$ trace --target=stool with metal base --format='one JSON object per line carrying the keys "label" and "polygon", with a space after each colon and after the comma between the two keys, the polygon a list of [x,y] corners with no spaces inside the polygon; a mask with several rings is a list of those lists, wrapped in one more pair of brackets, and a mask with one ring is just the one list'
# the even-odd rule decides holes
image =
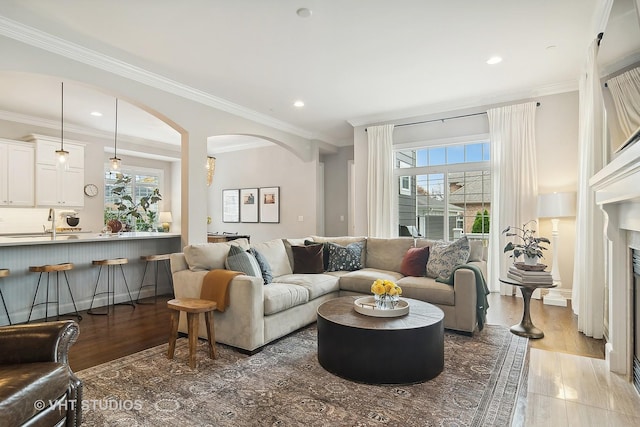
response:
{"label": "stool with metal base", "polygon": [[[129,297],[129,301],[127,302],[118,303],[118,305],[131,305],[135,310],[135,305],[133,301],[122,265],[128,263],[128,258],[115,258],[117,259],[94,260],[91,264],[100,266],[90,307],[87,311],[88,314],[95,315],[109,315],[109,306],[115,306],[115,277],[116,267],[119,266],[124,282],[127,293]],[[96,312],[93,307],[95,296],[103,294],[107,294],[106,312]],[[98,292],[98,287],[103,266],[107,266],[107,290],[103,292]],[[110,294],[112,299],[110,304],[109,299]]]}
{"label": "stool with metal base", "polygon": [[[12,324],[8,310],[6,304],[1,288],[0,289],[0,297],[2,301],[2,303],[8,319],[9,325],[13,325]],[[0,269],[0,278],[9,276],[10,274],[10,270],[8,269]]]}
{"label": "stool with metal base", "polygon": [[[52,265],[32,266],[28,267],[30,272],[36,272],[40,273],[36,289],[29,314],[27,321],[29,324],[34,307],[40,305],[45,305],[45,316],[44,320],[48,321],[48,308],[50,304],[56,304],[56,319],[59,319],[60,315],[59,309],[60,297],[59,273],[62,272],[66,282],[69,295],[73,304],[75,314],[68,313],[67,315],[77,317],[78,321],[82,320],[82,316],[78,312],[66,272],[66,271],[74,269],[73,263],[64,263],[60,264]],[[45,302],[36,303],[37,296],[39,291],[43,273],[47,273],[46,295]],[[50,291],[49,286],[50,282],[50,273],[56,272],[55,301],[49,301]]]}
{"label": "stool with metal base", "polygon": [[[163,261],[164,268],[170,283],[172,284],[171,274],[169,269],[168,264],[170,258],[170,254],[158,254],[156,255],[141,256],[140,258],[145,261],[145,267],[137,297],[136,303],[141,304],[155,304],[157,300],[158,274],[158,264]],[[154,302],[150,303],[140,302],[140,296],[141,290],[146,287],[154,287]],[[154,279],[154,283],[144,285],[144,281],[150,261],[154,263],[155,270]]]}

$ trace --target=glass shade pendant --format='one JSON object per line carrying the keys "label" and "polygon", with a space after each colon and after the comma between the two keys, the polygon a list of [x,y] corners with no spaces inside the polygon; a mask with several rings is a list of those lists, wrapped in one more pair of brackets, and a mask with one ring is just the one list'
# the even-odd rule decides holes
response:
{"label": "glass shade pendant", "polygon": [[207,185],[210,187],[213,181],[214,171],[215,173],[216,158],[211,156],[207,156],[207,161],[206,165],[207,173]]}
{"label": "glass shade pendant", "polygon": [[69,167],[69,152],[64,149],[64,84],[65,83],[61,82],[61,136],[60,138],[61,142],[60,149],[55,151],[57,162],[58,167],[68,171]]}
{"label": "glass shade pendant", "polygon": [[115,121],[114,144],[114,157],[110,158],[110,167],[111,171],[119,171],[121,168],[121,159],[117,157],[117,143],[118,121],[118,100],[116,97],[115,104]]}

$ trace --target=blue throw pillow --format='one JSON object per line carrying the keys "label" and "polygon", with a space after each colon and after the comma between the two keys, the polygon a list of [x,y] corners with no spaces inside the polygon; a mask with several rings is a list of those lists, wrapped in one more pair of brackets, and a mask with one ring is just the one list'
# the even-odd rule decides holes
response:
{"label": "blue throw pillow", "polygon": [[239,271],[244,273],[249,276],[258,277],[262,279],[262,276],[260,268],[254,256],[236,245],[232,245],[227,256],[225,263],[225,268],[229,270]]}
{"label": "blue throw pillow", "polygon": [[364,242],[355,242],[346,246],[342,246],[334,243],[328,242],[327,245],[328,247],[329,259],[327,271],[355,271],[363,268],[362,261],[362,252],[364,248]]}
{"label": "blue throw pillow", "polygon": [[265,285],[271,283],[273,279],[273,276],[271,268],[268,262],[264,256],[258,251],[253,248],[250,248],[249,251],[255,258],[260,268],[262,275],[263,280]]}

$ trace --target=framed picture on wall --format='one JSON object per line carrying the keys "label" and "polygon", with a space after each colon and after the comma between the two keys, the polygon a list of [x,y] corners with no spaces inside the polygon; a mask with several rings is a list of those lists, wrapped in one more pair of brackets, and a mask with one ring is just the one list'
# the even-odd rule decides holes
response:
{"label": "framed picture on wall", "polygon": [[239,191],[241,190],[235,189],[228,189],[222,191],[222,196],[223,200],[222,202],[223,210],[222,221],[225,222],[236,223],[240,221],[240,214]]}
{"label": "framed picture on wall", "polygon": [[260,189],[260,195],[259,199],[260,203],[260,222],[265,223],[279,223],[280,192],[280,187],[264,187]]}
{"label": "framed picture on wall", "polygon": [[240,222],[253,223],[258,222],[258,188],[248,188],[246,189],[240,189]]}

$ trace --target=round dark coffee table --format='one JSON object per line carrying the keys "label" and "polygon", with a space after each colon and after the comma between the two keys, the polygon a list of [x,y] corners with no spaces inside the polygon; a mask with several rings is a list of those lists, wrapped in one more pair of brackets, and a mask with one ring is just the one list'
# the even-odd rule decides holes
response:
{"label": "round dark coffee table", "polygon": [[437,306],[417,300],[404,298],[410,305],[410,312],[405,316],[388,318],[374,317],[361,314],[354,310],[354,302],[359,296],[348,296],[329,300],[317,308],[318,354],[319,363],[328,371],[347,379],[372,384],[392,384],[424,382],[435,377],[444,369],[444,329],[443,325],[444,313]]}

